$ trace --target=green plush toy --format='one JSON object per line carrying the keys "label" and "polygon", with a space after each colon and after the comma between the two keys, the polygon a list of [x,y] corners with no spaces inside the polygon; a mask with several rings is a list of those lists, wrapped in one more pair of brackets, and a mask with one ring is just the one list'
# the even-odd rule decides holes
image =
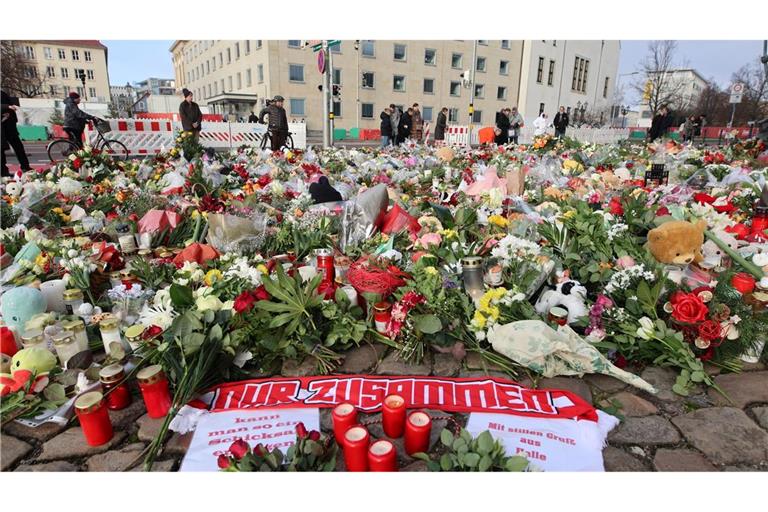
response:
{"label": "green plush toy", "polygon": [[57,359],[49,350],[37,347],[33,347],[20,350],[13,357],[11,361],[11,374],[4,374],[0,375],[0,396],[5,396],[11,393],[15,393],[25,387],[33,376],[35,378],[30,390],[33,392],[39,392],[47,385],[48,381],[47,373],[55,368]]}

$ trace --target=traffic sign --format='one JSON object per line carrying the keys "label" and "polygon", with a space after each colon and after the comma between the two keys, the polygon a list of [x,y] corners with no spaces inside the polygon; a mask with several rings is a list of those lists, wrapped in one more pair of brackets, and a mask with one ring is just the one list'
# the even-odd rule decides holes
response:
{"label": "traffic sign", "polygon": [[326,67],[326,57],[325,51],[322,51],[318,53],[317,62],[318,66],[318,70],[321,74],[325,73]]}
{"label": "traffic sign", "polygon": [[739,95],[743,93],[744,91],[744,84],[742,83],[737,83],[739,82],[735,83],[731,86],[731,95]]}
{"label": "traffic sign", "polygon": [[734,104],[741,103],[742,101],[742,94],[740,93],[731,93],[729,103]]}
{"label": "traffic sign", "polygon": [[[309,41],[308,46],[309,44],[312,48],[314,53],[320,50],[323,46],[322,41]],[[341,40],[329,40],[327,43],[329,48],[333,46],[339,45],[341,42]]]}

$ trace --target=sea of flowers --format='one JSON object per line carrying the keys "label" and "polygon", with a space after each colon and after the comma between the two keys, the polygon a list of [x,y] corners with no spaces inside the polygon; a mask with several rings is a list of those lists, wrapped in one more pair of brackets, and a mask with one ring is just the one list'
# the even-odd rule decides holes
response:
{"label": "sea of flowers", "polygon": [[[42,331],[42,344],[55,353],[54,341],[69,320],[85,322],[89,352],[67,359],[60,355],[42,380],[16,377],[10,365],[3,367],[3,421],[57,407],[96,380],[99,366],[130,361],[133,368],[162,364],[174,394],[173,414],[200,391],[216,383],[280,374],[286,362],[311,363],[316,373],[333,373],[349,350],[366,343],[383,343],[394,348],[405,361],[416,364],[438,353],[450,353],[459,361],[474,351],[506,370],[512,379],[531,369],[492,350],[487,334],[494,326],[537,318],[556,328],[564,325],[555,308],[566,308],[568,325],[618,367],[637,374],[648,364],[673,367],[679,374],[674,390],[685,395],[697,384],[713,385],[704,363],[737,373],[746,361],[768,360],[768,235],[755,219],[768,176],[768,151],[758,139],[719,147],[625,142],[599,145],[545,136],[526,146],[459,148],[406,145],[397,148],[313,149],[281,153],[246,148],[216,155],[185,139],[166,153],[139,160],[117,161],[88,147],[45,171],[28,173],[5,185],[0,205],[3,295],[24,287],[45,290],[43,309],[3,299],[3,353],[41,341],[28,333]],[[677,266],[657,262],[646,247],[647,232],[668,218],[707,223],[708,234],[700,264]],[[119,342],[103,340],[100,325],[109,318],[119,321]],[[80,301],[64,301],[45,284],[60,281],[59,289],[82,291]],[[343,200],[316,204],[317,191],[331,185]],[[653,165],[669,175],[659,181],[645,180]],[[545,309],[539,298],[550,289]]]}

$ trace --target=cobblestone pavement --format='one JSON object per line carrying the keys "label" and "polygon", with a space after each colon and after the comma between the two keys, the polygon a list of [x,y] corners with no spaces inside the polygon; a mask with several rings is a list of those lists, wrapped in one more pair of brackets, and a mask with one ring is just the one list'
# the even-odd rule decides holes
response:
{"label": "cobblestone pavement", "polygon": [[[527,377],[517,379],[521,384],[532,387],[567,389],[620,418],[622,423],[610,433],[604,455],[606,471],[768,471],[768,370],[763,364],[745,365],[742,374],[721,374],[714,366],[708,370],[729,398],[724,397],[713,389],[698,388],[688,397],[678,396],[671,391],[676,375],[671,369],[648,367],[641,376],[660,390],[656,396],[644,393],[608,376],[588,375],[581,379],[560,377],[533,381]],[[110,411],[115,431],[113,441],[98,448],[86,445],[76,421],[67,426],[47,425],[33,430],[13,422],[3,426],[0,441],[1,471],[141,471],[143,453],[162,423],[146,416],[141,398],[135,394],[132,405],[121,411]],[[487,375],[506,378],[501,369],[487,363],[477,354],[471,354],[460,364],[446,354],[436,354],[430,362],[415,367],[400,361],[382,345],[363,346],[348,353],[338,373],[369,373],[393,375],[431,375],[474,377]],[[176,471],[192,437],[173,434],[153,467],[153,471]],[[307,364],[287,364],[282,368],[285,376],[308,375],[312,370]],[[426,471],[425,463],[401,455],[400,466],[402,471]],[[330,411],[324,408],[321,412],[321,425],[326,431],[331,429]],[[433,429],[433,442],[437,442],[440,430],[447,424],[447,420],[437,420]],[[380,426],[374,423],[370,426],[373,437],[383,437]],[[454,420],[462,426],[466,420],[466,415],[454,414]],[[448,416],[438,411],[429,411],[436,416]],[[339,469],[343,469],[343,459],[339,457]],[[375,414],[368,420],[375,422]]]}

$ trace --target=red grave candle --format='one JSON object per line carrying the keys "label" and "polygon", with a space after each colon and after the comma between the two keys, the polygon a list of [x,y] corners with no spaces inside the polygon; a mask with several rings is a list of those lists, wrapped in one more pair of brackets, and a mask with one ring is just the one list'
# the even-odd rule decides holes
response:
{"label": "red grave candle", "polygon": [[348,403],[344,403],[335,407],[332,412],[333,428],[335,438],[339,444],[343,446],[344,435],[349,428],[357,424],[357,412],[354,406]]}
{"label": "red grave candle", "polygon": [[409,416],[405,426],[405,450],[408,455],[420,452],[428,452],[432,422],[430,416],[423,412],[414,412]]}
{"label": "red grave candle", "polygon": [[391,318],[391,308],[392,306],[389,302],[384,301],[374,304],[374,319],[376,331],[383,334],[386,333],[387,326]]}
{"label": "red grave candle", "polygon": [[368,463],[370,472],[393,472],[397,471],[397,458],[395,446],[390,441],[384,440],[380,440],[372,443],[368,451]]}
{"label": "red grave candle", "polygon": [[120,410],[126,408],[131,402],[131,395],[127,385],[124,381],[125,376],[123,366],[119,364],[113,364],[102,368],[99,373],[100,380],[102,388],[105,394],[105,398],[108,409],[113,410]]}
{"label": "red grave candle", "polygon": [[401,396],[395,395],[390,395],[384,399],[383,403],[382,414],[383,429],[385,434],[391,438],[398,438],[402,436],[405,428],[406,416],[406,408],[405,401]]}
{"label": "red grave candle", "polygon": [[765,229],[766,231],[768,228],[768,206],[757,206],[755,209],[754,215],[751,222],[751,235],[754,235],[758,238],[766,239]]}
{"label": "red grave candle", "polygon": [[732,287],[741,293],[741,294],[745,295],[750,293],[754,290],[756,282],[753,276],[747,273],[742,272],[737,274],[733,275],[731,282]]}
{"label": "red grave candle", "polygon": [[368,471],[368,452],[370,441],[370,435],[366,428],[360,425],[355,425],[347,430],[344,436],[343,453],[347,471],[358,472],[363,472]]}
{"label": "red grave candle", "polygon": [[105,402],[102,393],[97,391],[82,394],[75,402],[75,411],[80,423],[86,443],[91,446],[100,446],[110,441],[113,436],[113,430],[111,422]]}
{"label": "red grave candle", "polygon": [[153,365],[140,370],[137,374],[137,378],[143,397],[149,418],[156,418],[154,419],[165,417],[169,410],[171,405],[171,396],[169,390],[167,379],[160,365]]}

